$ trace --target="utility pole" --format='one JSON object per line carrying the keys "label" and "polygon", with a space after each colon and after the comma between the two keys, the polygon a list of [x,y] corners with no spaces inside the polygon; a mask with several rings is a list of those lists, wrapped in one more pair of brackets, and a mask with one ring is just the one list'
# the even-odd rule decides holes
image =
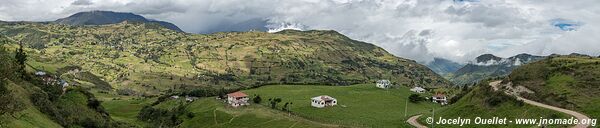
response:
{"label": "utility pole", "polygon": [[432,120],[433,118],[431,125],[432,123],[432,128],[434,127],[435,121],[435,104],[432,109],[433,109],[432,114],[433,112],[432,116]]}
{"label": "utility pole", "polygon": [[407,110],[408,106],[407,106],[409,98],[408,97],[405,103],[405,114],[404,112],[405,115],[403,116],[407,117]]}

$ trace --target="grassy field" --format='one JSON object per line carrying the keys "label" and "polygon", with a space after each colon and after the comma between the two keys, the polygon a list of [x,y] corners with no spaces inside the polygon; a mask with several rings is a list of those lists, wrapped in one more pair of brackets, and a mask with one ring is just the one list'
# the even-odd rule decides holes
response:
{"label": "grassy field", "polygon": [[[152,103],[155,99],[146,99],[124,98],[120,98],[117,100],[111,100],[113,99],[102,101],[102,105],[109,114],[110,114],[111,118],[117,121],[123,122],[137,126],[143,127],[148,126],[148,124],[142,121],[138,121],[136,117],[142,108],[144,106]],[[105,99],[109,99],[107,98],[105,97]]]}
{"label": "grassy field", "polygon": [[[278,108],[282,107],[285,102],[293,102],[290,108],[293,113],[301,117],[311,120],[348,126],[363,127],[408,127],[409,125],[405,122],[407,118],[405,115],[409,116],[427,112],[433,107],[437,107],[438,105],[425,101],[418,104],[414,104],[406,101],[411,93],[407,87],[400,87],[396,89],[390,89],[386,90],[377,88],[372,84],[360,84],[349,86],[316,86],[280,85],[266,86],[255,89],[242,91],[250,95],[260,95],[264,100],[261,106],[267,106],[268,98],[282,98],[282,103],[279,103]],[[330,95],[338,100],[338,106],[323,108],[315,108],[310,105],[310,98],[321,95]],[[405,114],[405,104],[408,103],[408,113]]]}
{"label": "grassy field", "polygon": [[273,110],[259,105],[253,105],[240,108],[234,108],[228,107],[223,103],[211,97],[209,98],[203,98],[188,104],[186,110],[195,114],[194,118],[186,119],[178,127],[195,128],[203,128],[210,127],[225,128],[234,127],[239,128],[248,127],[274,128],[287,127],[308,128],[327,127],[331,127],[336,125],[323,124],[318,122],[311,121],[295,116],[290,116],[277,110]]}

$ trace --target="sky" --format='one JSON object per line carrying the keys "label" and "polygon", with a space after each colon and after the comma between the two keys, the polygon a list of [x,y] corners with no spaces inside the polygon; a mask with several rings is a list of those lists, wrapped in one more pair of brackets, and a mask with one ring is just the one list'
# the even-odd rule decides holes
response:
{"label": "sky", "polygon": [[51,21],[68,16],[81,11],[102,10],[135,13],[151,19],[167,21],[175,24],[185,31],[191,33],[209,33],[240,25],[257,25],[268,28],[271,32],[286,29],[313,30],[335,30],[353,39],[375,44],[400,57],[412,59],[424,63],[432,61],[434,57],[443,58],[458,62],[465,63],[484,53],[489,53],[503,57],[507,57],[522,53],[538,55],[581,53],[596,56],[600,55],[600,1],[596,0],[168,0],[4,0],[0,0],[0,21]]}

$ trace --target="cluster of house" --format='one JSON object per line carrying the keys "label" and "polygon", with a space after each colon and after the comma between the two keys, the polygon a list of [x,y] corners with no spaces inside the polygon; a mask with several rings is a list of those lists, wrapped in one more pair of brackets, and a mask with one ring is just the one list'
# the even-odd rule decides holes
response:
{"label": "cluster of house", "polygon": [[50,75],[43,71],[37,71],[34,73],[37,77],[41,78],[44,83],[44,84],[49,85],[57,85],[62,87],[64,92],[69,85],[70,84],[66,81],[61,79],[56,76],[54,76]]}
{"label": "cluster of house", "polygon": [[[437,94],[432,96],[431,98],[432,102],[437,103],[441,103],[439,104],[444,105],[448,104],[446,95],[445,95],[441,93],[437,93]],[[375,85],[379,88],[386,89],[393,87],[393,84],[388,80],[378,80]],[[414,87],[409,90],[416,93],[423,93],[427,91],[427,90],[421,87]]]}
{"label": "cluster of house", "polygon": [[[191,102],[199,98],[197,97],[189,96],[185,96],[185,100],[188,102]],[[179,99],[180,97],[181,96],[179,96],[175,95],[170,97],[173,99]]]}
{"label": "cluster of house", "polygon": [[[226,101],[230,106],[235,107],[250,105],[248,102],[249,99],[247,94],[239,91],[227,94],[227,101]],[[322,108],[330,106],[334,106],[338,104],[338,103],[337,99],[327,95],[320,95],[322,96],[317,96],[310,99],[311,103],[311,106],[318,108]],[[447,103],[447,97],[443,94],[439,93],[437,94],[432,96],[431,99],[433,102],[443,104],[441,105],[446,105]],[[386,89],[390,88],[393,86],[389,80],[378,80],[376,83],[376,87]],[[427,91],[427,90],[421,87],[415,87],[410,89],[410,91],[417,93],[423,93]]]}

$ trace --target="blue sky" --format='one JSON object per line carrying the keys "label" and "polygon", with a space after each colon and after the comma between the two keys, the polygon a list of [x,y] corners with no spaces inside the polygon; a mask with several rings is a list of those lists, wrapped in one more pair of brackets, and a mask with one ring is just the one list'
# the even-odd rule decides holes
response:
{"label": "blue sky", "polygon": [[505,57],[523,53],[539,55],[548,55],[553,53],[564,54],[575,52],[594,55],[600,55],[600,36],[596,35],[600,32],[600,0],[579,0],[575,1],[555,0],[383,0],[193,0],[58,0],[49,1],[29,0],[4,0],[0,7],[0,20],[11,21],[49,21],[68,16],[80,11],[105,10],[136,13],[154,19],[172,22],[187,32],[198,33],[218,31],[238,25],[260,25],[273,30],[290,29],[324,29],[335,30],[354,39],[375,44],[398,56],[424,62],[432,61],[434,57],[445,58],[459,62],[466,62],[484,53],[490,53]]}

